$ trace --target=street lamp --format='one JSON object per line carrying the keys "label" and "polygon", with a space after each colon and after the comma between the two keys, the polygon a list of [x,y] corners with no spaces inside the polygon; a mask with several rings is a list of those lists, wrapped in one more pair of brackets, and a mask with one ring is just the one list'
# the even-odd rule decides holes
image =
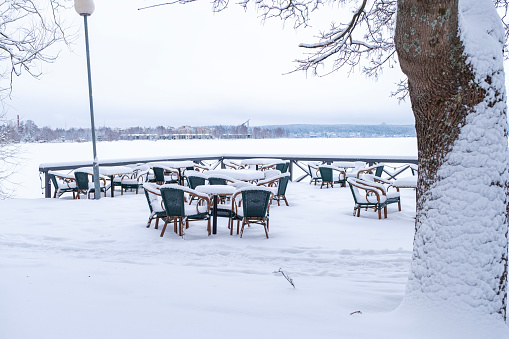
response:
{"label": "street lamp", "polygon": [[100,199],[100,190],[99,167],[96,149],[96,142],[93,105],[92,89],[91,76],[90,57],[89,53],[88,30],[87,17],[91,15],[94,11],[95,7],[93,0],[75,0],[74,5],[76,12],[84,18],[85,38],[86,48],[87,66],[88,76],[89,98],[90,111],[91,121],[92,141],[93,149],[93,161],[94,191],[94,196],[96,200]]}

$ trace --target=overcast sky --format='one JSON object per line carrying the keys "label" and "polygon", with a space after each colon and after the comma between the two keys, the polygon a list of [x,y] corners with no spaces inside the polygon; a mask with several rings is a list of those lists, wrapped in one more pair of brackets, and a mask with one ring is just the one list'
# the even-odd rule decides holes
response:
{"label": "overcast sky", "polygon": [[[389,97],[399,79],[403,77],[399,67],[386,70],[383,77],[376,81],[366,78],[358,72],[350,76],[345,72],[337,72],[326,77],[314,77],[303,72],[282,75],[295,67],[293,60],[302,56],[304,52],[297,46],[301,42],[312,42],[320,27],[326,28],[330,22],[325,18],[307,30],[294,30],[290,23],[283,29],[281,22],[276,20],[262,24],[253,10],[246,13],[238,6],[231,4],[230,8],[220,13],[212,13],[209,1],[180,5],[165,6],[139,11],[139,7],[156,3],[142,0],[97,0],[95,13],[89,18],[89,31],[96,126],[123,127],[137,126],[224,125],[238,125],[249,119],[251,125],[303,123],[335,124],[348,123],[377,124],[414,124],[409,102],[400,104],[397,100]],[[7,117],[14,120],[18,114],[22,120],[33,120],[38,126],[65,127],[90,127],[83,19],[72,9],[66,15],[79,37],[69,50],[66,46],[59,46],[60,56],[54,64],[42,65],[43,76],[38,80],[30,78],[27,74],[15,79],[12,100],[8,101]]]}

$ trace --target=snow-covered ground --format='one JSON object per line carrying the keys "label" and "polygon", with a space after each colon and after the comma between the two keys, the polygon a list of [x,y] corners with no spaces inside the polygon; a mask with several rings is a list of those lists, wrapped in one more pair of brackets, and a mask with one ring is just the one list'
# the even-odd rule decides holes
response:
{"label": "snow-covered ground", "polygon": [[[91,144],[24,144],[24,162],[13,179],[18,182],[16,198],[0,201],[0,338],[10,339],[147,338],[167,337],[194,338],[405,338],[509,338],[507,327],[495,324],[420,314],[406,314],[397,308],[403,297],[410,263],[414,230],[415,191],[402,190],[402,212],[390,205],[387,219],[378,221],[376,213],[363,211],[360,218],[352,217],[353,201],[349,188],[322,189],[307,182],[290,183],[287,192],[290,207],[272,205],[270,215],[270,238],[266,239],[262,227],[251,226],[242,237],[229,235],[226,219],[219,219],[218,234],[207,237],[205,222],[193,222],[183,238],[168,230],[162,239],[156,229],[145,227],[149,212],[144,195],[131,193],[96,200],[75,200],[67,193],[59,199],[43,199],[37,170],[39,163],[87,160],[91,155]],[[232,153],[267,154],[398,155],[416,155],[416,139],[312,139],[213,141],[150,141],[98,143],[98,154],[101,159],[158,156]],[[281,269],[294,281],[295,288],[279,273],[273,273]]]}

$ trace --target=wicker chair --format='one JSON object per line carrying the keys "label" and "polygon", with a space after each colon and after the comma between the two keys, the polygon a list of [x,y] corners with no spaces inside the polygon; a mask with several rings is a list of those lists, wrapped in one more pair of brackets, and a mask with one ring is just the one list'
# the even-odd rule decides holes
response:
{"label": "wicker chair", "polygon": [[261,171],[272,170],[277,170],[281,172],[279,173],[286,173],[288,170],[290,162],[289,161],[286,161],[282,162],[277,162],[270,164],[265,165],[260,168]]}
{"label": "wicker chair", "polygon": [[333,189],[335,183],[339,183],[344,187],[346,184],[346,175],[344,171],[338,168],[328,165],[320,165],[319,168],[320,176],[322,181],[320,189],[321,187],[322,189],[325,184],[328,189],[329,183]]}
{"label": "wicker chair", "polygon": [[165,167],[156,166],[152,168],[154,175],[155,182],[160,185],[166,184],[177,183],[178,183],[180,179],[178,170],[166,167]]}
{"label": "wicker chair", "polygon": [[310,184],[314,182],[315,185],[322,180],[320,175],[319,166],[321,166],[317,163],[308,163],[308,167],[310,178]]}
{"label": "wicker chair", "polygon": [[346,177],[349,178],[360,178],[365,174],[373,174],[378,177],[381,177],[383,170],[384,164],[376,164],[378,165],[366,166],[358,166],[350,171],[346,172]]}
{"label": "wicker chair", "polygon": [[354,208],[354,215],[360,216],[360,209],[364,207],[366,209],[371,208],[378,212],[378,218],[381,219],[381,210],[384,209],[384,218],[387,218],[387,205],[391,203],[398,203],[399,210],[401,210],[399,194],[391,196],[387,194],[387,188],[383,186],[384,185],[373,181],[353,178],[347,178],[354,200],[355,205]]}
{"label": "wicker chair", "polygon": [[[163,228],[160,236],[162,237],[164,234],[168,223],[174,222],[174,231],[183,237],[184,233],[184,224],[186,229],[189,227],[189,221],[202,220],[207,220],[208,222],[207,230],[209,235],[211,234],[210,215],[210,200],[207,195],[185,187],[177,185],[162,185],[160,189],[163,205],[166,215]],[[204,202],[204,204],[200,203],[193,205],[187,205],[185,195],[186,193],[195,197]]]}
{"label": "wicker chair", "polygon": [[224,159],[222,162],[222,163],[226,169],[232,169],[237,170],[242,168],[242,166],[240,164],[228,159]]}
{"label": "wicker chair", "polygon": [[263,186],[268,187],[272,189],[273,195],[272,199],[277,201],[279,207],[282,199],[286,204],[286,206],[289,206],[288,202],[286,198],[286,191],[287,187],[290,177],[290,173],[285,173],[275,177],[265,180],[257,182],[257,186]]}
{"label": "wicker chair", "polygon": [[[188,173],[187,178],[188,187],[194,190],[197,186],[201,185],[205,185],[207,177],[203,174],[196,171],[192,173]],[[192,202],[195,198],[196,197],[192,196],[191,195],[189,204],[193,203]]]}
{"label": "wicker chair", "polygon": [[128,189],[135,190],[136,194],[138,194],[139,190],[143,185],[144,182],[147,181],[148,169],[144,169],[146,170],[136,168],[131,175],[125,175],[121,177],[121,195]]}
{"label": "wicker chair", "polygon": [[75,178],[70,176],[65,175],[57,172],[52,171],[48,171],[49,176],[52,183],[54,187],[54,193],[53,198],[59,198],[63,194],[69,192],[73,194],[73,199],[76,199],[76,194],[78,190]]}
{"label": "wicker chair", "polygon": [[[89,182],[89,177],[91,174],[84,172],[75,171],[74,174],[76,180],[77,188],[77,199],[80,199],[80,194],[87,194],[87,198],[91,199],[90,198],[90,193],[94,193],[94,198],[96,193],[96,189],[94,181],[90,180]],[[104,176],[100,176],[100,188],[97,190],[100,192],[104,192],[104,196],[106,197],[106,191],[110,188],[110,184],[106,183],[106,179]]]}
{"label": "wicker chair", "polygon": [[379,177],[375,175],[366,174],[363,176],[363,180],[376,187],[382,191],[383,195],[387,197],[386,205],[394,203],[398,203],[398,210],[401,211],[401,207],[400,194],[399,187],[395,186],[393,182]]}
{"label": "wicker chair", "polygon": [[371,174],[375,176],[380,178],[383,172],[384,164],[378,164],[376,165],[370,166],[359,170],[357,173],[357,178],[361,178],[361,176],[367,174]]}
{"label": "wicker chair", "polygon": [[244,227],[245,225],[256,224],[261,224],[264,228],[266,237],[269,238],[268,234],[269,230],[269,211],[271,199],[273,194],[271,189],[267,187],[248,187],[237,191],[232,198],[232,208],[234,212],[234,217],[233,215],[230,231],[231,235],[233,231],[233,221],[237,219],[237,234],[239,234],[239,230],[240,222],[242,222],[242,226],[240,229],[240,237],[242,238]]}
{"label": "wicker chair", "polygon": [[147,182],[143,184],[145,194],[149,208],[150,214],[146,227],[149,228],[152,220],[156,219],[155,225],[155,229],[159,229],[158,228],[159,219],[163,219],[167,217],[165,210],[162,207],[162,203],[159,197],[161,196],[158,185],[151,183]]}

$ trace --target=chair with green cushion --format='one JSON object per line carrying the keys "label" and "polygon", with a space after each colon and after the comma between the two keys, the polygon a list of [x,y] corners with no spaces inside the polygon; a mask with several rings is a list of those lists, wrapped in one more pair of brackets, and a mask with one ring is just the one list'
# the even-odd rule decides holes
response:
{"label": "chair with green cushion", "polygon": [[122,176],[121,183],[121,195],[123,195],[124,190],[131,189],[136,191],[137,195],[139,190],[143,185],[143,184],[147,179],[148,174],[148,170],[136,169],[134,169],[133,174],[129,175]]}
{"label": "chair with green cushion", "polygon": [[269,238],[268,234],[269,230],[269,211],[272,194],[271,188],[258,186],[259,187],[247,187],[237,191],[232,198],[232,208],[234,211],[234,216],[232,219],[232,224],[230,230],[231,235],[233,231],[233,220],[237,220],[237,234],[239,234],[239,228],[240,222],[242,222],[242,226],[240,230],[240,237],[242,238],[245,225],[258,224],[262,225],[264,228],[266,237]]}
{"label": "chair with green cushion", "polygon": [[78,190],[75,178],[64,174],[52,171],[48,171],[49,176],[52,183],[54,187],[54,193],[53,198],[59,198],[63,194],[69,192],[73,194],[73,199],[77,198],[75,197]]}
{"label": "chair with green cushion", "polygon": [[387,203],[388,205],[387,197],[380,188],[377,187],[362,179],[348,178],[347,183],[348,181],[354,200],[354,216],[360,217],[360,211],[362,207],[366,209],[370,208],[379,213],[377,218],[382,219],[381,214],[381,210],[384,209],[384,218],[387,218]]}
{"label": "chair with green cushion", "polygon": [[346,176],[344,171],[335,167],[328,165],[320,165],[319,168],[320,175],[322,182],[321,187],[322,189],[325,184],[328,189],[329,183],[333,189],[335,183],[340,183],[344,188],[346,181]]}
{"label": "chair with green cushion", "polygon": [[378,165],[374,165],[362,168],[357,170],[354,177],[359,178],[360,178],[365,174],[371,174],[377,177],[381,177],[383,173],[384,164],[376,164]]}
{"label": "chair with green cushion", "polygon": [[258,182],[256,186],[263,186],[271,188],[273,193],[273,200],[277,200],[278,206],[280,206],[280,201],[283,200],[286,204],[286,206],[289,206],[288,202],[286,198],[286,191],[290,177],[290,173],[284,173],[272,178]]}
{"label": "chair with green cushion", "polygon": [[282,173],[286,173],[288,170],[290,162],[288,161],[287,161],[280,163],[276,164],[276,165],[275,169],[280,171]]}
{"label": "chair with green cushion", "polygon": [[[189,221],[202,220],[207,220],[208,222],[207,230],[209,235],[211,234],[210,215],[210,200],[207,195],[188,188],[183,186],[175,185],[162,185],[160,189],[163,206],[166,213],[165,222],[160,236],[163,236],[168,223],[174,222],[174,231],[183,237],[184,233],[184,224],[186,229],[189,227]],[[200,201],[195,205],[187,205],[185,196],[186,194],[194,196]]]}
{"label": "chair with green cushion", "polygon": [[160,185],[165,184],[179,183],[179,177],[178,170],[165,167],[162,167],[156,166],[152,168],[154,175],[154,179],[156,183]]}
{"label": "chair with green cushion", "polygon": [[[206,181],[207,177],[203,174],[199,172],[195,171],[193,173],[189,173],[187,176],[187,180],[188,186],[189,188],[194,190],[197,186],[204,185],[206,184]],[[191,204],[194,199],[194,198],[195,197],[191,196],[189,204]]]}
{"label": "chair with green cushion", "polygon": [[[74,175],[76,179],[77,187],[77,198],[80,199],[80,194],[87,194],[87,198],[90,198],[90,193],[94,193],[94,198],[96,193],[95,184],[93,180],[89,180],[89,176],[91,176],[91,174],[84,172],[74,171]],[[100,186],[97,191],[104,192],[104,196],[106,197],[106,191],[110,188],[110,184],[106,182],[106,178],[101,175],[99,182]]]}
{"label": "chair with green cushion", "polygon": [[207,179],[210,185],[227,185],[227,179],[222,177],[208,177]]}
{"label": "chair with green cushion", "polygon": [[156,184],[147,182],[143,184],[146,199],[149,207],[150,215],[146,227],[149,228],[152,220],[156,219],[155,225],[155,229],[159,229],[158,228],[159,219],[163,219],[167,217],[165,210],[162,207],[160,199],[159,200],[160,194],[159,188]]}
{"label": "chair with green cushion", "polygon": [[308,167],[310,178],[310,184],[314,182],[315,186],[318,182],[321,182],[321,178],[319,168],[318,169],[319,165],[318,163],[308,163]]}

